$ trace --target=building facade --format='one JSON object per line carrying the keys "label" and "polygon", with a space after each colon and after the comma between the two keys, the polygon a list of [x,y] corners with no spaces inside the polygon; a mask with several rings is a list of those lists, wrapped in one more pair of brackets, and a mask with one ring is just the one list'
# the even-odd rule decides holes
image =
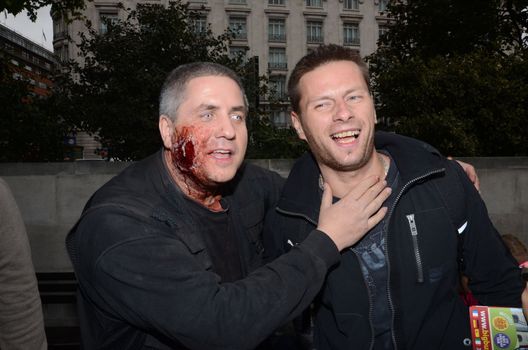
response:
{"label": "building facade", "polygon": [[29,83],[31,91],[38,96],[46,96],[51,93],[52,83],[52,75],[56,65],[56,60],[54,54],[50,51],[38,44],[3,25],[0,24],[0,54],[12,69],[14,79],[24,79]]}
{"label": "building facade", "polygon": [[[244,53],[249,57],[258,57],[260,75],[269,76],[269,87],[272,93],[267,96],[261,96],[261,105],[267,106],[270,117],[274,124],[280,127],[287,127],[290,122],[285,103],[269,103],[286,99],[286,84],[289,72],[300,58],[319,45],[331,43],[340,44],[357,50],[363,57],[376,51],[378,37],[388,29],[388,19],[386,9],[388,0],[186,0],[190,8],[202,14],[194,23],[196,30],[200,31],[209,26],[215,35],[222,34],[229,27],[236,35],[230,47],[230,54]],[[169,0],[123,0],[121,8],[116,0],[95,0],[86,3],[85,16],[103,34],[106,30],[105,20],[123,19],[127,16],[124,8],[135,8],[138,3],[147,4],[167,4]],[[86,32],[83,22],[75,21],[69,24],[59,18],[54,20],[54,49],[61,59],[83,59],[77,56],[77,49],[66,40],[68,36],[78,40],[80,32]]]}

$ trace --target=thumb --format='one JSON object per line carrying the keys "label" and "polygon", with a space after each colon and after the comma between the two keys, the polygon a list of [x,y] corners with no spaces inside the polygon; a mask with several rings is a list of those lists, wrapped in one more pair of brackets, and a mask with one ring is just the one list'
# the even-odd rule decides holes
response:
{"label": "thumb", "polygon": [[320,212],[329,207],[332,205],[332,199],[333,197],[332,190],[329,184],[328,183],[324,183],[324,188],[322,196],[321,204],[320,208]]}

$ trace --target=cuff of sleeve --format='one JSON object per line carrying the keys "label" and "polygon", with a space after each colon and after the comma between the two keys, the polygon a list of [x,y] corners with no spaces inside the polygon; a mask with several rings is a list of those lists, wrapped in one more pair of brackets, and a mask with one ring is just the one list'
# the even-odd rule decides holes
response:
{"label": "cuff of sleeve", "polygon": [[304,241],[300,244],[299,248],[306,251],[310,254],[320,257],[326,264],[328,268],[333,265],[340,261],[340,256],[339,251],[337,247],[327,234],[322,231],[315,229],[310,233]]}

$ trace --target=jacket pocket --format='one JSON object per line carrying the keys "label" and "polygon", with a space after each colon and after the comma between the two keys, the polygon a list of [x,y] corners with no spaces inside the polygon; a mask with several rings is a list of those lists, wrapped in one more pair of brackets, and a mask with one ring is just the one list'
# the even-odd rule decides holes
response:
{"label": "jacket pocket", "polygon": [[402,231],[406,237],[408,247],[406,260],[415,268],[415,274],[414,279],[417,283],[438,284],[436,283],[450,282],[457,270],[457,257],[458,233],[454,229],[444,208],[435,208],[404,214],[402,222],[403,226]]}
{"label": "jacket pocket", "polygon": [[262,254],[264,249],[262,241],[262,232],[264,223],[264,219],[266,212],[263,204],[261,203],[255,202],[240,209],[240,217],[242,224],[244,232],[247,238],[253,245],[257,254]]}

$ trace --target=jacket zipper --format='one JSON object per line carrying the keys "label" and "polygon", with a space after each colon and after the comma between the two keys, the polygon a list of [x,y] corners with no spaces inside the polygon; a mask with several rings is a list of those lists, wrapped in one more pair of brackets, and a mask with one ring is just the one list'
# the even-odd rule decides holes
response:
{"label": "jacket zipper", "polygon": [[[441,168],[429,172],[421,176],[415,178],[409,181],[402,187],[388,213],[385,230],[387,231],[387,236],[385,240],[385,251],[387,255],[387,290],[389,306],[392,315],[391,326],[391,334],[394,350],[397,350],[397,343],[394,328],[395,317],[394,312],[394,307],[391,295],[390,286],[390,263],[388,245],[388,225],[393,212],[402,195],[411,185],[420,180],[428,177],[434,174],[445,172],[445,168]],[[309,217],[303,214],[286,211],[276,206],[277,211],[284,214],[303,218],[317,227],[317,222],[313,220]],[[374,335],[372,329],[371,311],[372,305],[369,305],[369,320],[371,331],[371,343],[369,349],[372,349],[374,342]],[[369,304],[371,304],[370,301],[370,294],[369,297]]]}
{"label": "jacket zipper", "polygon": [[[372,314],[373,310],[372,297],[370,290],[368,287],[367,282],[363,273],[362,272],[362,276],[365,288],[367,292],[369,304],[369,312],[368,317],[371,334],[371,338],[370,343],[369,350],[372,350],[374,345],[375,338],[374,329],[372,322]],[[352,251],[358,261],[359,265],[360,263],[360,259],[357,253],[351,248],[348,249]]]}
{"label": "jacket zipper", "polygon": [[415,218],[415,214],[410,214],[406,216],[408,220],[412,239],[415,258],[416,265],[417,269],[417,283],[424,283],[423,270],[422,261],[419,247],[418,242],[418,231],[416,225]]}
{"label": "jacket zipper", "polygon": [[274,208],[279,212],[288,215],[295,216],[303,218],[317,227],[318,223],[307,216],[303,214],[292,212],[286,211],[278,207]]}
{"label": "jacket zipper", "polygon": [[391,335],[394,347],[394,350],[397,350],[397,345],[396,336],[394,331],[395,327],[394,328],[395,319],[394,306],[391,295],[390,284],[391,273],[390,272],[390,262],[388,246],[388,238],[389,232],[388,228],[391,217],[396,206],[404,192],[412,185],[416,182],[437,173],[445,172],[445,168],[441,168],[436,170],[431,171],[421,176],[415,178],[407,182],[402,188],[395,199],[388,213],[387,219],[385,223],[386,227],[387,236],[385,240],[385,249],[387,256],[387,290],[389,306],[392,315],[391,326]]}

